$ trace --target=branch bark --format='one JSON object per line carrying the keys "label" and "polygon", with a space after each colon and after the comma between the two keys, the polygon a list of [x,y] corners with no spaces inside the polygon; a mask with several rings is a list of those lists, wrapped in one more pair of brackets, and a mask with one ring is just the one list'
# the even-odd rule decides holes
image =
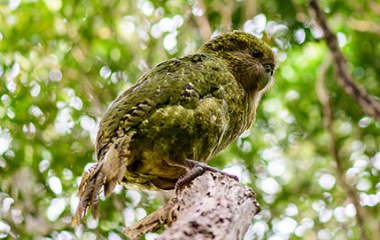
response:
{"label": "branch bark", "polygon": [[134,239],[149,231],[157,230],[163,224],[170,226],[167,229],[157,240],[173,240],[188,239],[207,240],[211,239],[216,240],[238,240],[243,238],[251,223],[253,217],[260,211],[260,207],[256,199],[256,195],[250,188],[243,184],[238,182],[231,178],[219,173],[211,172],[207,171],[202,175],[198,177],[181,191],[167,204],[155,212],[140,221],[131,227],[124,229],[124,233],[129,237]]}
{"label": "branch bark", "polygon": [[364,112],[373,117],[378,121],[380,121],[380,103],[367,93],[365,89],[359,85],[355,83],[355,82],[352,76],[349,72],[347,63],[339,48],[336,36],[331,31],[327,24],[326,18],[324,14],[319,5],[318,0],[308,0],[310,10],[314,13],[316,21],[323,31],[326,42],[332,54],[334,62],[335,75],[339,83],[346,92],[357,101],[362,108]]}

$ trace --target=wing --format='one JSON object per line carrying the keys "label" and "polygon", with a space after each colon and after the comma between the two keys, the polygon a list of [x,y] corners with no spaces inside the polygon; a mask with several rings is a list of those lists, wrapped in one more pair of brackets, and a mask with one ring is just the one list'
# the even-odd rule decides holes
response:
{"label": "wing", "polygon": [[113,102],[105,114],[100,124],[96,142],[96,149],[99,162],[103,158],[112,144],[151,115],[154,111],[165,106],[172,105],[182,105],[187,108],[196,108],[199,99],[206,97],[215,93],[231,78],[223,75],[231,75],[224,63],[216,58],[206,54],[194,54],[178,59],[173,59],[162,63],[157,66],[140,78],[136,85],[125,91],[118,97]]}

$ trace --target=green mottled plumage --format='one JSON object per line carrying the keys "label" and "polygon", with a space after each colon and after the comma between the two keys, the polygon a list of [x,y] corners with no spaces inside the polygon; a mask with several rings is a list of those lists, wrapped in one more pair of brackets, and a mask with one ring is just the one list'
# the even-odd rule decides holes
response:
{"label": "green mottled plumage", "polygon": [[81,199],[73,224],[78,223],[84,211],[91,205],[96,216],[96,195],[103,184],[107,195],[112,191],[117,181],[149,189],[173,189],[179,177],[186,173],[186,159],[206,162],[233,141],[244,131],[250,127],[255,118],[256,108],[262,93],[270,81],[275,67],[275,57],[270,47],[261,40],[249,34],[235,31],[217,37],[202,46],[198,53],[160,63],[146,74],[132,87],[121,94],[111,105],[101,121],[96,142],[96,150],[99,164],[83,177],[79,192]]}

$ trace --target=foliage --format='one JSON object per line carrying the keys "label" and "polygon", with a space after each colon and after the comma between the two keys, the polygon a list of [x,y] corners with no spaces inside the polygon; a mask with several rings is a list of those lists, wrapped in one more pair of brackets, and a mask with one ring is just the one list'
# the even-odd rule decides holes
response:
{"label": "foliage", "polygon": [[[118,189],[108,200],[100,202],[100,221],[89,219],[83,228],[74,229],[70,227],[71,217],[78,201],[76,191],[83,169],[95,161],[93,144],[100,118],[111,101],[124,89],[134,83],[143,72],[164,60],[194,52],[204,41],[217,34],[232,29],[240,29],[260,36],[274,48],[277,53],[280,67],[275,75],[276,84],[260,103],[256,124],[210,163],[237,175],[256,191],[263,210],[253,221],[245,239],[359,239],[355,209],[344,189],[338,185],[334,162],[329,150],[329,137],[323,126],[323,113],[314,88],[319,67],[329,53],[319,29],[310,15],[305,1],[170,0],[152,1],[145,0],[121,1],[1,0],[0,8],[0,238],[41,239],[125,239],[119,228],[125,224],[131,224],[155,209],[167,198],[167,193],[157,193]],[[365,227],[371,239],[379,239],[378,213],[380,198],[380,124],[364,114],[354,100],[347,95],[337,83],[331,66],[325,75],[334,117],[334,129],[347,183],[355,188],[366,211]],[[380,6],[375,0],[361,1],[326,0],[321,2],[331,28],[337,35],[341,49],[346,57],[355,80],[374,96],[380,96],[380,60],[379,24]],[[153,239],[156,234],[148,234],[145,239]]]}

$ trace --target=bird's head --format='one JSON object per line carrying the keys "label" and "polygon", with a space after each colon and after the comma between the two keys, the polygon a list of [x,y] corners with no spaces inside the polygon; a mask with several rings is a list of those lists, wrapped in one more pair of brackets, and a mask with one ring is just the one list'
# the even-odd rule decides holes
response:
{"label": "bird's head", "polygon": [[237,80],[243,87],[247,93],[256,95],[256,93],[265,91],[272,80],[272,76],[276,68],[276,58],[274,53],[270,47],[262,40],[250,34],[239,31],[235,31],[222,34],[212,39],[201,46],[200,51],[206,53],[215,55],[226,63],[231,72]]}

